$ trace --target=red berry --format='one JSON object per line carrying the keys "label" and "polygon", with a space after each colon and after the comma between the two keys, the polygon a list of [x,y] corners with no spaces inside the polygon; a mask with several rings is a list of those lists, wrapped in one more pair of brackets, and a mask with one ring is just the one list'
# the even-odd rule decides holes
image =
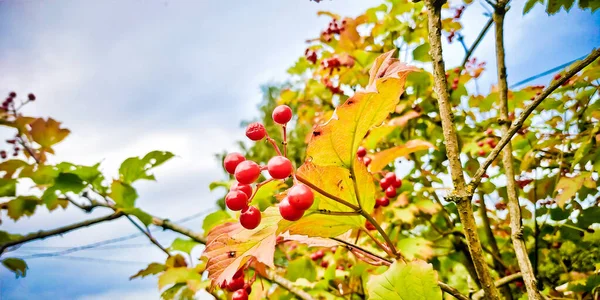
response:
{"label": "red berry", "polygon": [[524,282],[522,281],[517,281],[516,280],[515,285],[517,288],[522,288],[524,286]]}
{"label": "red berry", "polygon": [[392,172],[390,172],[385,175],[385,178],[391,183],[393,183],[396,179],[396,174]]}
{"label": "red berry", "polygon": [[293,170],[293,167],[291,161],[285,157],[281,156],[275,156],[269,160],[267,166],[269,174],[275,179],[284,179],[290,176]]}
{"label": "red berry", "polygon": [[4,159],[8,156],[7,155],[6,151],[2,150],[1,152],[0,150],[0,155],[2,159]]}
{"label": "red berry", "polygon": [[250,284],[248,283],[247,282],[244,286],[244,290],[245,290],[247,294],[251,294],[252,288]]}
{"label": "red berry", "polygon": [[247,207],[248,197],[243,191],[236,190],[232,190],[226,195],[225,200],[226,206],[230,209],[234,211],[238,211],[243,209]]}
{"label": "red berry", "polygon": [[396,188],[397,189],[401,187],[402,185],[402,180],[399,178],[397,178],[393,183],[392,181],[392,186]]}
{"label": "red berry", "polygon": [[318,253],[312,253],[310,256],[311,260],[316,261],[320,259],[320,257],[316,254]]}
{"label": "red berry", "polygon": [[385,193],[386,197],[391,198],[395,197],[397,195],[396,190],[396,188],[392,186],[389,186],[385,191]]}
{"label": "red berry", "polygon": [[236,182],[231,186],[230,191],[240,191],[245,193],[249,199],[253,196],[252,195],[253,189],[251,185],[244,184],[240,184],[237,182]]}
{"label": "red berry", "polygon": [[227,285],[227,283],[228,282],[224,281],[220,283],[220,288],[222,289],[226,289]]}
{"label": "red berry", "polygon": [[28,94],[28,100],[30,101],[34,101],[36,98],[34,94],[33,93],[29,93],[31,94]]}
{"label": "red berry", "polygon": [[387,207],[390,203],[389,199],[385,197],[381,197],[376,199],[376,205],[378,206]]}
{"label": "red berry", "polygon": [[242,277],[236,277],[238,278],[233,278],[227,285],[227,290],[231,291],[235,291],[239,289],[243,288],[244,284],[244,278]]}
{"label": "red berry", "polygon": [[486,135],[491,136],[493,134],[493,130],[490,128],[488,128],[485,132]]}
{"label": "red berry", "polygon": [[248,300],[248,294],[245,289],[239,289],[233,293],[232,296],[232,300]]}
{"label": "red berry", "polygon": [[300,219],[303,216],[304,212],[303,210],[299,210],[293,207],[290,203],[287,197],[280,202],[279,206],[279,210],[281,215],[285,220],[292,221],[296,221]]}
{"label": "red berry", "polygon": [[384,190],[388,188],[391,184],[391,183],[388,178],[385,177],[380,180],[379,184],[382,190]]}
{"label": "red berry", "polygon": [[303,184],[296,184],[288,191],[287,198],[290,205],[295,209],[304,211],[311,207],[314,201],[314,195],[311,189],[307,186]]}
{"label": "red berry", "polygon": [[229,174],[234,174],[236,169],[237,165],[243,161],[245,161],[245,157],[240,153],[235,152],[231,153],[230,153],[225,157],[224,162],[224,167]]}
{"label": "red berry", "polygon": [[365,223],[365,226],[367,230],[372,231],[370,230],[374,230],[377,228],[374,225],[367,220]]}
{"label": "red berry", "polygon": [[10,98],[15,98],[16,97],[16,93],[14,92],[10,92],[9,95]]}
{"label": "red berry", "polygon": [[370,157],[364,157],[363,160],[366,167],[367,165],[367,168],[370,164],[372,160]]}
{"label": "red berry", "polygon": [[329,262],[325,260],[323,260],[320,265],[322,266],[320,267],[327,268],[329,266]]}
{"label": "red berry", "polygon": [[290,107],[286,105],[279,105],[273,110],[272,117],[275,123],[282,124],[282,125],[288,123],[292,118],[292,111]]}
{"label": "red berry", "polygon": [[247,160],[238,164],[234,174],[237,181],[243,184],[250,184],[254,182],[259,178],[260,174],[260,167],[256,163],[252,161]]}
{"label": "red berry", "polygon": [[249,206],[249,207],[243,210],[240,216],[240,222],[243,227],[250,230],[255,229],[260,224],[261,220],[261,213],[259,209],[253,206]]}
{"label": "red berry", "polygon": [[485,156],[486,152],[483,150],[479,150],[478,155],[481,156]]}
{"label": "red berry", "polygon": [[359,146],[357,152],[357,156],[360,157],[364,157],[367,153],[367,152],[366,148],[365,148],[361,146]]}
{"label": "red berry", "polygon": [[256,123],[251,123],[247,126],[246,131],[246,135],[250,140],[257,141],[262,140],[266,135],[266,130],[262,123],[254,122]]}
{"label": "red berry", "polygon": [[239,269],[238,269],[235,274],[234,274],[232,278],[236,278],[243,277],[244,275],[244,269],[243,267]]}
{"label": "red berry", "polygon": [[483,147],[484,143],[483,141],[480,141],[477,143],[478,147]]}

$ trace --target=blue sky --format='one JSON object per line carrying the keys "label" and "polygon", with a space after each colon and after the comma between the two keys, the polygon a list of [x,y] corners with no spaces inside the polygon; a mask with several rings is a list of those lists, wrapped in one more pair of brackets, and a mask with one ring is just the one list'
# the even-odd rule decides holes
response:
{"label": "blue sky", "polygon": [[[140,155],[155,149],[170,150],[179,156],[156,171],[158,182],[144,182],[136,185],[140,193],[139,204],[151,213],[174,220],[212,208],[218,195],[209,193],[208,182],[224,178],[213,153],[235,150],[235,141],[243,137],[240,120],[256,117],[261,84],[285,80],[285,71],[305,49],[304,39],[316,36],[329,20],[315,16],[318,10],[330,10],[343,15],[355,15],[380,1],[360,1],[326,0],[318,4],[305,0],[267,1],[158,1],[0,0],[0,96],[12,90],[22,93],[34,92],[40,100],[26,109],[29,114],[55,117],[72,130],[71,136],[58,146],[56,161],[67,160],[83,164],[91,164],[102,161],[106,173],[115,174],[120,162],[129,156]],[[15,280],[13,274],[0,268],[0,299],[158,299],[155,279],[128,281],[128,277],[149,262],[163,259],[161,252],[149,245],[141,248],[79,251],[71,256],[122,261],[127,264],[48,258],[29,260],[28,278]],[[520,3],[511,9],[507,18],[506,38],[509,81],[515,82],[583,55],[600,45],[600,15],[574,9],[571,13],[547,17],[540,6],[524,17]],[[120,220],[29,244],[10,255],[21,256],[43,251],[31,247],[72,247],[134,233],[135,229],[127,221]],[[3,215],[0,230],[25,233],[43,228],[53,228],[90,217],[74,208],[50,214],[41,208],[33,217],[14,223]],[[495,78],[492,30],[475,53],[478,59],[487,61],[490,68],[479,81],[483,90],[488,90]],[[479,4],[474,4],[464,14],[466,44],[472,42],[486,19]],[[445,46],[448,67],[459,64],[465,52],[456,44]],[[174,235],[160,231],[155,236],[167,245]],[[184,224],[198,231],[201,226],[201,218]],[[149,244],[141,237],[120,244]],[[99,216],[107,212],[95,212],[91,216]]]}

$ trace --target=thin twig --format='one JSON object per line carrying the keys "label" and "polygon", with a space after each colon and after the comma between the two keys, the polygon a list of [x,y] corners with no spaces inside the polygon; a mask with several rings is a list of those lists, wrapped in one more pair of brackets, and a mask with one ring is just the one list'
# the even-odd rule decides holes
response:
{"label": "thin twig", "polygon": [[[518,280],[522,278],[522,274],[520,273],[515,273],[499,279],[499,280],[495,281],[494,284],[497,287],[501,287],[510,283],[514,281]],[[480,290],[476,292],[476,293],[472,295],[472,299],[477,300],[482,299],[484,296],[484,290]]]}
{"label": "thin twig", "polygon": [[465,56],[461,65],[461,68],[464,68],[466,64],[477,47],[482,40],[493,23],[493,18],[490,18],[481,31],[478,36],[469,49],[465,55]]}
{"label": "thin twig", "polygon": [[145,235],[149,238],[148,239],[162,251],[168,255],[166,256],[171,256],[170,252],[163,247],[152,235],[138,224],[133,219],[130,215],[126,215],[126,218],[137,228]]}
{"label": "thin twig", "polygon": [[333,237],[331,239],[344,244],[346,245],[346,247],[350,248],[349,250],[355,249],[360,251],[369,256],[373,259],[384,261],[389,265],[390,264],[394,262],[386,258],[382,257],[363,248],[359,246],[345,241],[338,238]]}
{"label": "thin twig", "polygon": [[470,299],[466,296],[462,294],[455,288],[447,284],[440,281],[438,281],[438,286],[445,292],[451,295],[455,298],[461,300],[468,300]]}

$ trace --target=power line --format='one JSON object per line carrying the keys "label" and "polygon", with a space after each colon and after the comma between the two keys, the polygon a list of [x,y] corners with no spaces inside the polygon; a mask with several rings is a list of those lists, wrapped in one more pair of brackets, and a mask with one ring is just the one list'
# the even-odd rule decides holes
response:
{"label": "power line", "polygon": [[572,64],[577,61],[584,59],[588,55],[584,55],[584,56],[578,58],[558,66],[538,74],[525,79],[518,82],[508,87],[511,88],[511,89],[539,78],[549,74],[553,73],[566,67]]}
{"label": "power line", "polygon": [[[111,245],[93,248],[87,250],[100,250],[123,249],[128,249],[137,248],[150,247],[155,245],[148,243],[143,244],[131,244]],[[61,250],[65,250],[73,247],[57,246],[25,246],[20,248],[17,250],[24,251],[42,251]]]}
{"label": "power line", "polygon": [[100,258],[85,257],[77,256],[51,256],[51,258],[60,259],[79,261],[81,261],[103,263],[126,264],[137,265],[144,264],[148,264],[148,262],[139,261],[119,260],[108,259]]}

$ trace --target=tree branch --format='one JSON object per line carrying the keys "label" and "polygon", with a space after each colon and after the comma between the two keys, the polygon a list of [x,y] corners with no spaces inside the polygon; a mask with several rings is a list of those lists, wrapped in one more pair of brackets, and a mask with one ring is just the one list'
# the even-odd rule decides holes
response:
{"label": "tree branch", "polygon": [[555,90],[585,67],[595,61],[600,55],[600,49],[595,49],[584,59],[577,63],[570,69],[559,79],[554,81],[535,98],[531,104],[527,106],[517,119],[502,137],[494,149],[490,153],[484,162],[477,171],[473,177],[471,182],[468,188],[468,192],[472,195],[477,187],[480,183],[487,169],[498,156],[500,152],[508,143],[520,128],[523,126],[524,122],[540,103],[550,95]]}
{"label": "tree branch", "polygon": [[440,281],[438,281],[438,286],[445,292],[451,295],[455,298],[461,300],[470,300],[468,297],[460,293],[460,291],[449,285]]}
{"label": "tree branch", "polygon": [[155,245],[162,251],[170,257],[171,256],[170,252],[163,247],[150,233],[150,232],[145,230],[138,224],[133,219],[130,215],[125,215],[128,220],[137,228]]}
{"label": "tree branch", "polygon": [[488,298],[493,300],[500,299],[498,292],[493,283],[485,259],[477,231],[477,227],[473,213],[469,196],[466,189],[466,185],[460,158],[460,152],[458,144],[458,137],[453,122],[450,99],[447,87],[447,81],[445,75],[445,67],[443,56],[441,38],[441,7],[444,2],[443,0],[429,0],[425,1],[428,12],[428,26],[429,32],[430,54],[432,58],[434,82],[434,89],[437,95],[440,114],[452,181],[454,186],[454,190],[448,198],[455,201],[458,209],[460,219],[463,226],[469,250],[475,266],[478,277]]}
{"label": "tree branch", "polygon": [[483,28],[474,42],[465,55],[465,56],[461,65],[461,68],[464,68],[474,51],[482,40],[491,26],[493,22],[493,18],[490,18]]}
{"label": "tree branch", "polygon": [[23,236],[21,239],[7,242],[1,245],[0,246],[0,255],[9,247],[29,242],[34,240],[43,239],[49,237],[66,233],[83,227],[87,227],[95,224],[116,219],[124,215],[122,213],[118,212],[110,215],[105,216],[76,223],[66,226],[46,231],[40,231]]}
{"label": "tree branch", "polygon": [[[497,287],[501,287],[510,283],[517,280],[522,278],[522,274],[520,273],[515,273],[497,280],[494,284]],[[484,290],[480,290],[471,296],[473,300],[478,300],[483,298],[485,294],[484,295]]]}
{"label": "tree branch", "polygon": [[[537,284],[531,263],[523,236],[521,209],[518,197],[515,179],[514,166],[511,142],[508,140],[505,147],[503,148],[502,159],[505,172],[507,188],[507,195],[512,241],[517,261],[523,277],[529,299],[536,300],[541,300],[542,298],[537,288]],[[505,58],[504,36],[503,29],[506,10],[505,8],[508,0],[499,0],[494,11],[493,18],[495,25],[495,40],[498,78],[500,109],[500,116],[504,121],[501,126],[503,135],[507,134],[509,127],[507,122],[509,117],[508,100],[508,89]]]}

